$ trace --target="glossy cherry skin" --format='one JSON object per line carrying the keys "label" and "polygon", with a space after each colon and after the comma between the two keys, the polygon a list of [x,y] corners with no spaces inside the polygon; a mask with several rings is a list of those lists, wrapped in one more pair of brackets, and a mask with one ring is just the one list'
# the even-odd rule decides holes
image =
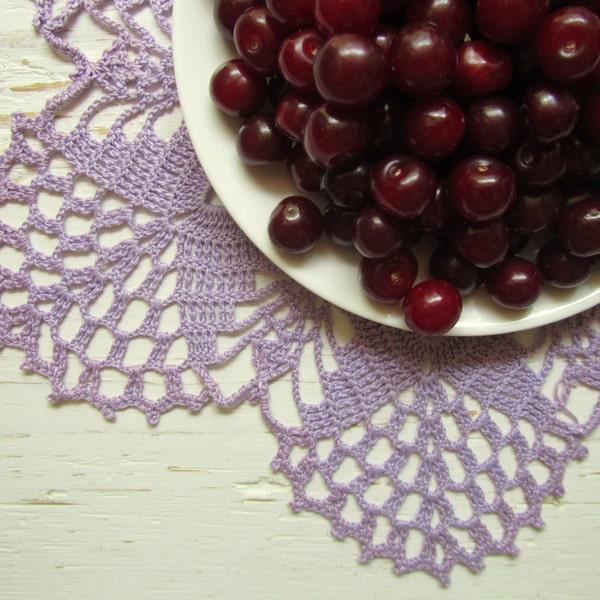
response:
{"label": "glossy cherry skin", "polygon": [[506,152],[517,140],[520,132],[519,106],[516,101],[507,96],[497,95],[488,95],[472,99],[468,104],[465,110],[465,140],[470,149],[475,152],[499,156]]}
{"label": "glossy cherry skin", "polygon": [[371,124],[367,114],[363,111],[346,109],[325,102],[314,109],[308,116],[303,133],[302,141],[307,154],[315,163],[324,168],[341,168],[349,165],[359,159],[369,143],[372,131]]}
{"label": "glossy cherry skin", "polygon": [[398,218],[407,219],[412,219],[419,216],[426,206],[435,196],[437,182],[435,172],[427,163],[405,153],[398,153],[383,158],[374,165],[371,172],[371,191],[374,199],[379,206]]}
{"label": "glossy cherry skin", "polygon": [[367,35],[371,33],[376,26],[381,16],[381,0],[346,0],[342,6],[339,0],[315,0],[314,19],[316,26],[328,36],[347,32]]}
{"label": "glossy cherry skin", "polygon": [[453,78],[457,61],[455,48],[448,33],[434,23],[420,22],[405,24],[396,34],[389,53],[392,69],[392,79],[399,90],[406,95],[413,98],[422,98],[435,96],[443,93],[449,86]]}
{"label": "glossy cherry skin", "polygon": [[509,227],[501,218],[488,223],[473,223],[459,219],[455,223],[449,233],[448,239],[452,246],[456,250],[474,265],[480,268],[486,268],[498,263],[506,257],[511,245],[511,233]]}
{"label": "glossy cherry skin", "polygon": [[457,63],[452,86],[453,91],[458,97],[469,98],[499,91],[507,87],[511,80],[513,73],[513,61],[511,56],[505,48],[483,39],[464,42],[457,50]]}
{"label": "glossy cherry skin", "polygon": [[315,28],[306,28],[291,33],[284,39],[278,49],[277,62],[279,71],[284,78],[293,88],[309,91],[316,91],[313,68],[316,57],[318,52],[325,42],[325,37]]}
{"label": "glossy cherry skin", "polygon": [[529,260],[516,256],[507,258],[499,264],[492,268],[486,275],[486,287],[491,298],[498,304],[504,307],[514,309],[524,309],[533,305],[543,290],[543,279],[536,265]]}
{"label": "glossy cherry skin", "polygon": [[401,249],[392,254],[381,258],[363,257],[359,264],[359,282],[362,288],[369,297],[379,302],[386,303],[393,303],[403,299],[412,287],[418,271],[418,263],[411,251],[407,249]]}
{"label": "glossy cherry skin", "polygon": [[330,37],[323,45],[316,56],[313,69],[316,88],[323,99],[336,105],[353,108],[365,106],[378,99],[387,86],[391,75],[390,65],[383,50],[370,38],[360,34],[346,33]]}
{"label": "glossy cherry skin", "polygon": [[410,234],[407,222],[397,219],[377,206],[371,203],[361,209],[357,216],[353,226],[353,243],[360,254],[365,257],[376,258],[386,256],[408,244]]}
{"label": "glossy cherry skin", "polygon": [[459,320],[462,310],[462,298],[456,287],[446,281],[437,279],[428,279],[417,284],[410,290],[403,302],[403,310],[405,322],[411,330],[426,336],[433,336],[442,335],[450,331]]}
{"label": "glossy cherry skin", "polygon": [[236,22],[244,11],[255,6],[259,6],[264,4],[263,0],[215,0],[213,8],[213,18],[217,29],[224,38],[229,40],[233,40],[233,30]]}
{"label": "glossy cherry skin", "polygon": [[536,53],[538,62],[542,70],[549,78],[561,83],[568,83],[582,79],[592,72],[600,60],[600,18],[587,8],[579,6],[567,6],[551,12],[541,24],[536,36]]}
{"label": "glossy cherry skin", "polygon": [[278,74],[278,47],[288,33],[287,29],[280,23],[273,19],[265,7],[257,6],[247,10],[238,18],[233,31],[233,40],[238,54],[253,68],[258,72],[266,76],[272,76]]}
{"label": "glossy cherry skin", "polygon": [[567,158],[563,147],[559,141],[548,143],[538,142],[534,140],[523,139],[510,150],[507,160],[516,175],[519,182],[525,186],[532,187],[547,187],[559,181],[566,171],[567,165]]}
{"label": "glossy cherry skin", "polygon": [[588,279],[592,271],[594,264],[593,258],[575,256],[565,251],[557,239],[552,239],[541,247],[536,258],[537,265],[545,282],[555,287],[562,288],[572,288],[576,287]]}
{"label": "glossy cherry skin", "polygon": [[321,179],[320,190],[323,196],[328,200],[339,206],[346,208],[360,208],[371,201],[370,188],[370,177],[371,163],[367,160],[363,160],[344,168],[327,170]]}
{"label": "glossy cherry skin", "polygon": [[293,0],[293,2],[289,0],[265,0],[265,4],[271,15],[276,19],[291,29],[298,29],[308,27],[313,24],[313,16],[315,0]]}
{"label": "glossy cherry skin", "polygon": [[292,141],[277,128],[273,115],[266,113],[256,113],[244,121],[239,128],[236,141],[238,154],[244,163],[251,166],[265,165],[285,160],[292,148]]}
{"label": "glossy cherry skin", "polygon": [[582,199],[563,210],[557,222],[557,236],[564,249],[575,256],[587,257],[600,255],[600,197]]}
{"label": "glossy cherry skin", "polygon": [[254,71],[241,59],[233,59],[224,63],[217,68],[211,77],[209,85],[209,91],[211,99],[223,112],[234,117],[247,117],[259,110],[267,98],[267,84],[265,78]]}
{"label": "glossy cherry skin", "polygon": [[405,149],[414,156],[430,162],[440,161],[450,156],[456,149],[462,140],[465,130],[465,116],[460,106],[452,99],[445,97],[436,97],[419,100],[413,103],[404,113],[401,130],[401,141]]}
{"label": "glossy cherry skin", "polygon": [[461,295],[465,295],[471,293],[477,285],[479,280],[479,269],[472,264],[467,259],[457,252],[447,243],[442,243],[433,251],[429,258],[428,265],[430,276],[435,279],[442,279],[450,283],[455,286]]}
{"label": "glossy cherry skin", "polygon": [[523,43],[533,36],[541,23],[547,15],[549,10],[549,0],[501,0],[477,0],[476,7],[476,21],[479,28],[488,39],[503,45],[511,45]]}
{"label": "glossy cherry skin", "polygon": [[386,56],[388,55],[396,33],[396,28],[384,22],[380,22],[373,31],[370,36],[373,41],[380,47]]}
{"label": "glossy cherry skin", "polygon": [[321,103],[320,97],[315,93],[292,90],[283,96],[277,105],[274,114],[275,122],[279,130],[281,131],[291,139],[298,142],[302,137],[305,123],[310,113],[315,107]]}
{"label": "glossy cherry skin", "polygon": [[552,82],[542,81],[537,81],[527,89],[521,100],[520,111],[524,129],[526,134],[542,142],[548,143],[565,137],[572,133],[578,123],[580,114],[580,107],[574,94],[566,87]]}
{"label": "glossy cherry skin", "polygon": [[320,210],[314,202],[304,196],[289,196],[280,201],[269,217],[268,232],[269,237],[274,246],[283,252],[292,254],[303,253],[311,249],[321,237],[323,230],[323,216]]}
{"label": "glossy cherry skin", "polygon": [[319,192],[322,176],[326,170],[315,164],[306,153],[302,144],[296,144],[289,153],[286,159],[286,168],[291,180],[296,186],[300,190],[304,192],[313,193]]}
{"label": "glossy cherry skin", "polygon": [[417,22],[431,22],[439,26],[447,32],[454,44],[458,45],[464,41],[465,36],[471,32],[473,21],[472,11],[468,4],[467,0],[420,0],[411,2],[404,16],[406,23]]}
{"label": "glossy cherry skin", "polygon": [[473,155],[457,163],[451,170],[446,181],[449,200],[459,215],[472,222],[489,222],[503,215],[512,204],[516,196],[516,178],[514,172],[506,163],[495,157],[483,155]]}

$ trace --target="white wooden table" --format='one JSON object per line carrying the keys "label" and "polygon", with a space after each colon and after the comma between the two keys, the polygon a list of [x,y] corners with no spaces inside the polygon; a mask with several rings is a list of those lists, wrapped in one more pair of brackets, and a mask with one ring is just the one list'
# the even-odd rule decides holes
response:
{"label": "white wooden table", "polygon": [[[66,598],[235,598],[460,599],[600,598],[600,431],[588,439],[589,458],[568,468],[565,498],[544,507],[545,532],[522,531],[517,540],[522,552],[518,559],[488,558],[486,571],[476,577],[459,567],[452,574],[452,586],[444,591],[432,577],[420,573],[400,578],[393,576],[389,562],[379,560],[368,566],[358,564],[356,543],[333,541],[326,520],[309,513],[294,515],[290,510],[291,488],[283,477],[272,473],[268,465],[276,450],[275,441],[262,422],[257,408],[245,406],[226,414],[210,406],[198,417],[179,410],[165,416],[156,428],[149,427],[141,414],[131,411],[120,414],[116,423],[107,423],[97,411],[84,404],[54,408],[45,400],[50,387],[42,377],[20,372],[21,352],[5,348],[0,354],[0,599]],[[5,149],[9,136],[9,114],[16,110],[36,114],[45,100],[67,83],[71,65],[53,53],[31,27],[33,5],[22,0],[4,0],[0,31],[0,148]],[[89,37],[88,48],[102,47],[100,38]],[[244,381],[243,365],[238,377]]]}

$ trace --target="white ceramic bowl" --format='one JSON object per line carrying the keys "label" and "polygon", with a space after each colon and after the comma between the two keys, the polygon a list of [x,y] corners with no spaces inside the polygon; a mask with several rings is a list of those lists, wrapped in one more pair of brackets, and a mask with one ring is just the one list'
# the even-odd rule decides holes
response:
{"label": "white ceramic bowl", "polygon": [[[308,254],[289,256],[278,251],[272,246],[267,233],[268,218],[275,205],[285,196],[299,193],[290,180],[283,165],[250,168],[245,166],[237,156],[235,139],[238,121],[222,114],[209,97],[209,81],[214,70],[225,61],[236,56],[233,45],[222,39],[213,22],[213,0],[174,0],[173,43],[176,80],[185,121],[197,155],[216,193],[240,228],[265,255],[293,279],[322,298],[352,313],[395,328],[406,329],[400,306],[379,304],[370,300],[359,287],[357,278],[359,255],[352,249],[339,247],[325,237]],[[547,286],[535,305],[526,310],[515,311],[498,307],[482,288],[464,298],[463,312],[459,321],[448,335],[467,336],[507,333],[543,325],[563,319],[600,303],[600,269],[596,269],[590,280],[573,290],[558,290]],[[421,265],[419,279],[423,278],[423,252],[417,247]]]}

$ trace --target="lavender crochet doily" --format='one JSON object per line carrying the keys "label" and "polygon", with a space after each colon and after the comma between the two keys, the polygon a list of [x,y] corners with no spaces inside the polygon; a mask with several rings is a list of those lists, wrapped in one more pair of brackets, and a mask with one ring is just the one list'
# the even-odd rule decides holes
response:
{"label": "lavender crochet doily", "polygon": [[[194,414],[209,402],[225,408],[248,402],[258,405],[279,446],[271,467],[287,476],[293,489],[293,511],[312,510],[329,519],[335,538],[352,537],[359,541],[361,562],[381,556],[392,560],[396,573],[426,570],[448,585],[451,570],[457,563],[479,572],[488,554],[516,555],[515,537],[522,526],[542,527],[541,506],[546,498],[563,494],[562,479],[567,464],[586,455],[582,441],[600,422],[600,311],[598,307],[564,322],[523,334],[473,339],[425,339],[341,313],[286,278],[247,240],[213,195],[183,125],[168,139],[157,134],[159,120],[179,113],[170,46],[170,0],[69,1],[59,9],[52,0],[38,0],[34,24],[50,45],[73,62],[72,82],[49,102],[39,116],[13,115],[11,145],[0,161],[0,256],[11,256],[10,267],[0,261],[0,344],[25,351],[24,368],[44,375],[52,384],[52,402],[87,401],[112,420],[119,410],[135,406],[155,425],[163,412],[182,406]],[[94,61],[71,40],[83,14],[112,36],[110,46]],[[224,389],[222,370],[238,359],[253,365],[254,375],[237,390]],[[295,402],[296,422],[283,422],[276,405],[284,394]],[[110,114],[113,125],[101,135],[91,125],[99,114]],[[349,319],[355,335],[341,339],[339,321]],[[67,131],[60,116],[76,110],[76,125]],[[106,380],[121,382],[121,393],[107,395]],[[14,175],[24,169],[33,174],[25,184]],[[307,367],[316,383],[306,388]],[[137,17],[152,10],[152,22]]]}

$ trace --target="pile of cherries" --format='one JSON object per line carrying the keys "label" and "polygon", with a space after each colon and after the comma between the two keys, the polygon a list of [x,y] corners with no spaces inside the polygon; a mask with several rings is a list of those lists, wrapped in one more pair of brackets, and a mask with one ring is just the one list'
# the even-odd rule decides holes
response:
{"label": "pile of cherries", "polygon": [[[215,0],[214,19],[220,33],[234,44],[238,57],[221,64],[210,80],[210,97],[224,113],[241,120],[236,142],[240,158],[250,166],[284,161],[299,194],[282,199],[269,218],[269,236],[275,246],[286,253],[308,252],[324,232],[339,245],[354,246],[361,256],[358,279],[366,295],[382,303],[401,303],[407,327],[426,335],[446,334],[460,318],[463,296],[483,284],[498,305],[523,310],[535,302],[545,284],[562,288],[576,287],[589,277],[600,253],[600,0]],[[428,278],[415,284],[418,268],[413,246],[426,236],[435,242],[428,260]]]}

